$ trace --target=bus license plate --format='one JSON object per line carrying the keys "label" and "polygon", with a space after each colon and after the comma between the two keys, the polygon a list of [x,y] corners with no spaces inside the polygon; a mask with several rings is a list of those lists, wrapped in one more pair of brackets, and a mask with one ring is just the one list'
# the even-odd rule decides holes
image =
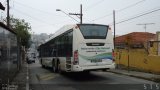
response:
{"label": "bus license plate", "polygon": [[95,59],[90,61],[93,63],[98,62],[102,62],[102,60],[100,59]]}

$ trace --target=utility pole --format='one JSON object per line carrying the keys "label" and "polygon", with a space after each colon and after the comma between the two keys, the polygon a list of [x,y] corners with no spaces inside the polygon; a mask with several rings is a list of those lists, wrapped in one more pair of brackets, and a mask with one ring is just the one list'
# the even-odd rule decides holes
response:
{"label": "utility pole", "polygon": [[80,24],[82,24],[82,3],[80,6]]}
{"label": "utility pole", "polygon": [[144,23],[142,24],[136,24],[139,25],[144,25],[145,32],[146,32],[147,26],[148,25],[152,25],[156,23]]}
{"label": "utility pole", "polygon": [[80,6],[80,13],[69,13],[69,15],[77,15],[75,16],[79,15],[80,17],[79,16],[80,20],[80,24],[82,24],[82,15],[83,17],[82,10],[82,3]]}
{"label": "utility pole", "polygon": [[10,27],[10,22],[9,9],[9,0],[7,0],[7,26]]}
{"label": "utility pole", "polygon": [[[115,10],[113,10],[113,21],[114,33],[114,39],[113,37],[114,43],[114,53],[115,55],[116,50],[115,49],[115,37],[116,39],[115,35],[116,29],[115,24],[116,26],[115,19]],[[120,57],[119,59],[119,63],[117,65],[118,70],[120,67]],[[115,57],[116,56],[114,56],[114,57]]]}
{"label": "utility pole", "polygon": [[113,20],[114,32],[114,40],[113,38],[114,42],[114,49],[115,47],[115,10],[113,10]]}
{"label": "utility pole", "polygon": [[[9,23],[10,25],[9,19],[10,21],[9,12],[9,0],[7,0],[7,25],[9,29],[10,27],[10,26]],[[9,75],[9,69],[10,71],[9,65],[7,65],[8,67],[8,73]],[[10,79],[8,78],[8,85],[10,83]],[[8,77],[10,76],[6,76]],[[9,61],[8,60],[8,62],[9,62]]]}

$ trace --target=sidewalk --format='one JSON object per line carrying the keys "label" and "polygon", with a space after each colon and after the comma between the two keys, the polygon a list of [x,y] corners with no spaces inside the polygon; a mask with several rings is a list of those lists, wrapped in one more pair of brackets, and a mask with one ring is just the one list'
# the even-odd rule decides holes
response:
{"label": "sidewalk", "polygon": [[21,68],[18,72],[14,79],[13,80],[12,84],[13,83],[19,84],[18,85],[18,90],[27,90],[27,86],[26,88],[27,84],[27,81],[28,83],[27,78],[27,71],[28,73],[27,66],[28,64],[25,62],[24,62],[21,67]]}
{"label": "sidewalk", "polygon": [[118,74],[130,76],[134,77],[148,80],[153,81],[159,83],[160,83],[160,75],[148,73],[135,71],[131,71],[120,69],[113,69],[108,71],[114,73]]}

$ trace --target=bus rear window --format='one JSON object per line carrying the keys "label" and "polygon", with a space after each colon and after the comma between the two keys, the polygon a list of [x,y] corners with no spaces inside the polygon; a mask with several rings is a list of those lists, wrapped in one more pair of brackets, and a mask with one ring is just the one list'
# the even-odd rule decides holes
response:
{"label": "bus rear window", "polygon": [[107,34],[108,30],[108,26],[100,25],[79,25],[80,30],[82,34],[85,39],[106,39]]}

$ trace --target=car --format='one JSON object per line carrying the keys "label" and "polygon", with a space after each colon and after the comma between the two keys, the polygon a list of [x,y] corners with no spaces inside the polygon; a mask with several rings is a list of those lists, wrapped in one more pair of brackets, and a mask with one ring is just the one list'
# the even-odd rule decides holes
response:
{"label": "car", "polygon": [[33,52],[28,52],[27,54],[26,61],[27,59],[27,63],[31,63],[34,62],[35,64],[36,54]]}

